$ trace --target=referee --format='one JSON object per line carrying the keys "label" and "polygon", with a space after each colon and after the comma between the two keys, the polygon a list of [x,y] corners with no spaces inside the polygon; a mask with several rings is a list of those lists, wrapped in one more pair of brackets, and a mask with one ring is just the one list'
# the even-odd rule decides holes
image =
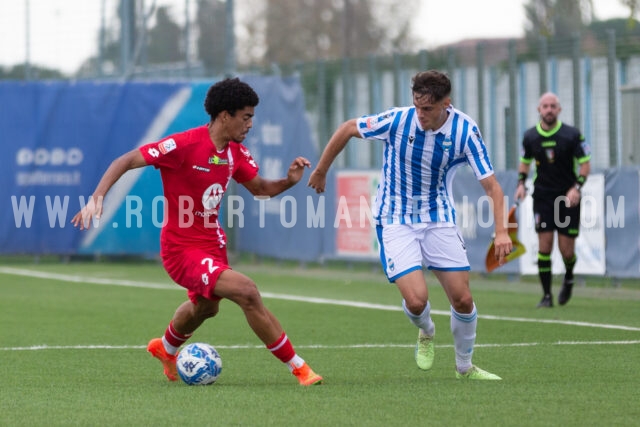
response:
{"label": "referee", "polygon": [[538,241],[538,272],[543,291],[543,297],[536,307],[553,307],[551,253],[554,242],[554,231],[558,233],[558,245],[565,267],[565,273],[562,288],[558,296],[558,304],[565,305],[570,299],[574,282],[573,270],[576,263],[575,240],[579,234],[581,189],[585,182],[590,171],[590,149],[581,132],[576,128],[563,123],[558,119],[561,109],[558,97],[553,93],[547,92],[540,97],[538,108],[540,123],[524,132],[522,144],[522,153],[518,170],[519,179],[515,195],[516,201],[524,198],[527,190],[525,185],[532,162],[535,162],[535,174],[533,178],[533,210]]}

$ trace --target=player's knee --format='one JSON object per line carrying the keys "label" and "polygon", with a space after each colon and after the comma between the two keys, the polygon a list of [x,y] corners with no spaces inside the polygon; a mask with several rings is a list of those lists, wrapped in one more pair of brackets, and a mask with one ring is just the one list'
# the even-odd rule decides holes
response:
{"label": "player's knee", "polygon": [[203,314],[204,317],[206,318],[210,318],[214,317],[218,314],[219,310],[219,306],[217,303],[216,305],[208,308]]}
{"label": "player's knee", "polygon": [[219,301],[214,301],[201,298],[198,303],[198,304],[194,306],[194,313],[196,317],[201,319],[205,319],[213,317],[217,315],[219,310]]}
{"label": "player's knee", "polygon": [[410,298],[405,300],[405,306],[408,311],[414,315],[418,316],[423,313],[427,305],[427,301],[419,298]]}
{"label": "player's knee", "polygon": [[256,285],[252,280],[247,277],[243,277],[236,285],[235,297],[234,301],[243,308],[248,308],[257,306],[262,304],[260,294]]}
{"label": "player's knee", "polygon": [[465,314],[473,312],[473,307],[474,303],[471,294],[465,294],[455,297],[451,303],[453,308],[456,312]]}

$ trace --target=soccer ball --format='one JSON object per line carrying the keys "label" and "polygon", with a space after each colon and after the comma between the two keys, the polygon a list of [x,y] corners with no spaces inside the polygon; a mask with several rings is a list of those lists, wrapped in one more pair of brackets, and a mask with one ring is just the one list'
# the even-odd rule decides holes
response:
{"label": "soccer ball", "polygon": [[179,377],[188,385],[202,385],[213,384],[218,378],[222,369],[222,361],[220,356],[214,347],[205,343],[191,343],[186,346],[179,352],[176,365]]}

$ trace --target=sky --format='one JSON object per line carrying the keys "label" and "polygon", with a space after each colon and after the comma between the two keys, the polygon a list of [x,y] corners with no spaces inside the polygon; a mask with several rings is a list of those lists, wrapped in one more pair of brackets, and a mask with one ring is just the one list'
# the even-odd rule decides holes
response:
{"label": "sky", "polygon": [[[28,48],[30,63],[61,70],[66,73],[74,73],[85,59],[96,54],[97,36],[100,25],[102,0],[0,0],[0,66],[11,66],[25,62]],[[416,49],[428,49],[470,38],[519,37],[524,35],[525,18],[523,6],[529,0],[420,0],[420,9],[416,15],[414,25],[416,35],[424,44]],[[619,4],[619,0],[593,0],[596,17],[603,19],[627,16],[628,10]],[[172,5],[176,11],[183,11],[186,0],[156,0],[157,5]],[[105,0],[108,24],[112,20],[118,0]],[[29,44],[26,37],[27,20],[25,9],[29,3]],[[195,10],[195,0],[190,0],[191,10]],[[147,0],[145,4],[149,5],[151,1]]]}

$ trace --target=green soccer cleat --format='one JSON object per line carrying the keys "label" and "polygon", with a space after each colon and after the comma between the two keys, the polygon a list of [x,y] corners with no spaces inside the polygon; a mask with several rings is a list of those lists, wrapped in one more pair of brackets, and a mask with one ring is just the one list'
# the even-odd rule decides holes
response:
{"label": "green soccer cleat", "polygon": [[462,374],[456,371],[456,379],[479,380],[502,380],[502,378],[496,375],[489,372],[485,371],[474,365],[473,364],[469,370],[466,373]]}
{"label": "green soccer cleat", "polygon": [[415,360],[419,368],[423,370],[429,370],[433,366],[435,354],[434,335],[430,336],[424,335],[420,333],[416,344],[415,351]]}

